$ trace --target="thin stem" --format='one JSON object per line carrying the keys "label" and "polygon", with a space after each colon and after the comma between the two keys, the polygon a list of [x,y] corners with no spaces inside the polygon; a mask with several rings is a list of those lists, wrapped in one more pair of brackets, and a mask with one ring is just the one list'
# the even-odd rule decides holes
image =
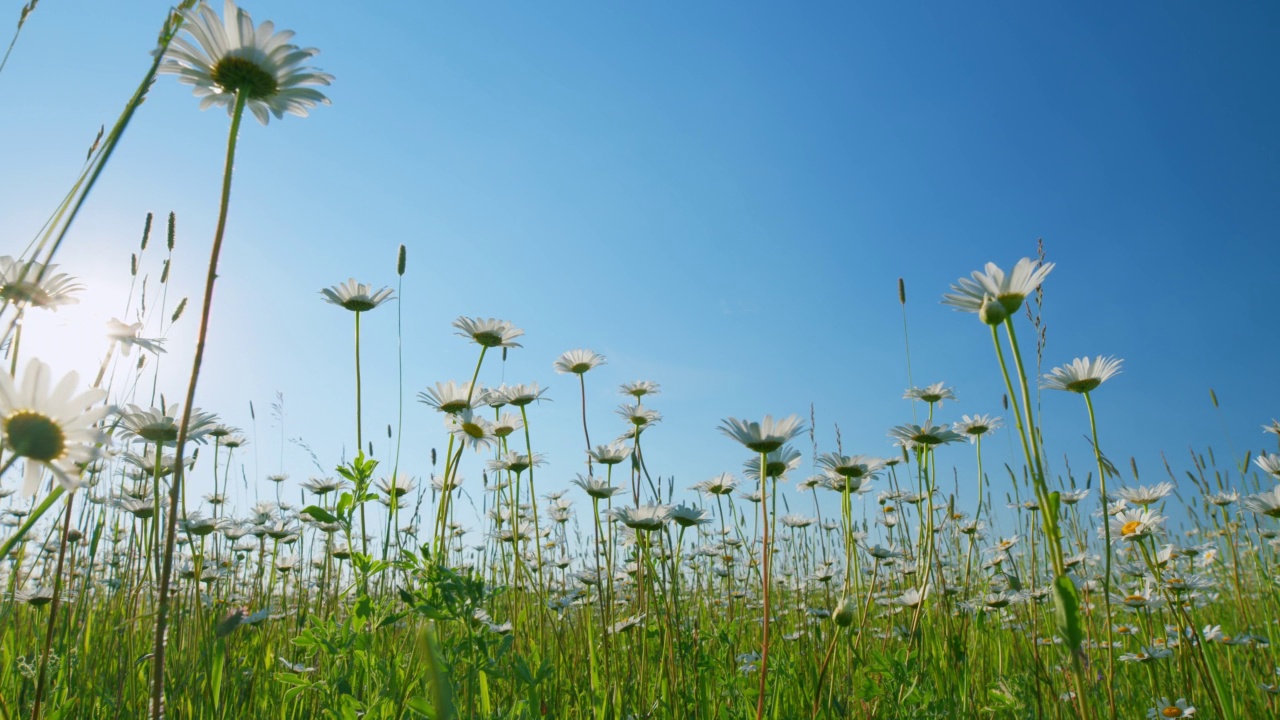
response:
{"label": "thin stem", "polygon": [[164,678],[166,635],[169,606],[169,588],[172,571],[178,504],[183,477],[183,454],[190,426],[193,405],[207,338],[214,284],[217,278],[217,266],[225,231],[238,133],[247,99],[243,92],[237,92],[228,139],[218,221],[212,247],[203,302],[200,329],[175,452],[175,466],[173,483],[170,492],[170,506],[166,524],[164,562],[160,580],[152,663],[153,667],[150,715],[153,720],[161,720],[164,716]]}

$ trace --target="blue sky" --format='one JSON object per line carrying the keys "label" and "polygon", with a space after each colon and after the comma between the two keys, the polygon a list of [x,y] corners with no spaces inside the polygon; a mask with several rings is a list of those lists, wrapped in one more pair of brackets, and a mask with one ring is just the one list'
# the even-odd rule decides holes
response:
{"label": "blue sky", "polygon": [[[542,382],[553,401],[533,408],[534,445],[551,459],[539,484],[558,488],[582,468],[576,381],[550,369],[561,351],[587,346],[610,360],[586,378],[593,441],[620,433],[618,383],[644,378],[661,382],[663,423],[645,436],[650,470],[685,487],[724,470],[738,471],[745,453],[714,429],[722,418],[816,413],[819,449],[833,451],[838,422],[846,452],[892,455],[886,429],[911,419],[897,279],[905,277],[915,383],[948,382],[960,396],[939,417],[1000,411],[1001,384],[985,327],[937,302],[952,282],[991,261],[1007,268],[1043,241],[1056,268],[1047,281],[1045,370],[1085,354],[1124,357],[1125,373],[1096,393],[1104,448],[1117,462],[1135,456],[1146,482],[1164,479],[1161,450],[1181,476],[1189,449],[1272,449],[1259,426],[1280,414],[1273,291],[1280,184],[1276,114],[1280,9],[1265,2],[1229,7],[1184,3],[822,3],[814,5],[483,3],[293,3],[247,2],[252,17],[297,31],[296,42],[322,49],[314,64],[335,76],[328,105],[307,117],[244,127],[199,404],[246,428],[250,400],[258,408],[258,474],[277,470],[281,443],[267,408],[278,390],[286,400],[285,435],[304,438],[330,466],[354,443],[350,314],[323,303],[316,291],[349,278],[392,286],[397,246],[410,250],[404,289],[405,470],[425,476],[430,447],[444,448],[441,420],[412,397],[430,382],[469,378],[477,351],[449,328],[458,315],[507,318],[528,333],[506,364],[486,363],[483,381]],[[84,304],[31,320],[32,350],[87,373],[97,363],[74,333],[120,312],[144,214],[177,212],[179,231],[171,293],[198,298],[213,229],[228,117],[221,111],[200,112],[187,87],[161,76],[56,260],[92,288]],[[111,123],[145,71],[165,3],[42,4],[31,17],[0,80],[0,157],[10,181],[0,200],[5,253],[18,254],[69,186],[99,125]],[[365,427],[385,459],[385,427],[396,415],[396,307],[384,305],[365,322]],[[1050,459],[1068,458],[1081,477],[1091,464],[1082,402],[1046,394],[1042,405]],[[170,399],[181,396],[197,318],[192,310],[172,332],[159,383]],[[286,443],[283,463],[297,481],[314,472],[303,451]],[[945,451],[971,493],[971,449]],[[992,463],[1014,459],[1004,439],[992,444]]]}

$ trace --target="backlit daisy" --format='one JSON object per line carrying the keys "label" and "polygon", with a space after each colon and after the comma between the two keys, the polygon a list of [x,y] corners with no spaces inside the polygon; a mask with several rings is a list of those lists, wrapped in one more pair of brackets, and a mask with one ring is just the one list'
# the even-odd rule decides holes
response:
{"label": "backlit daisy", "polygon": [[68,274],[53,272],[57,265],[47,265],[35,261],[25,262],[7,256],[0,256],[0,301],[20,307],[37,307],[55,310],[62,305],[79,303],[75,295],[85,288]]}
{"label": "backlit daisy", "polygon": [[759,453],[768,453],[778,450],[788,441],[797,436],[805,429],[801,421],[795,414],[775,421],[771,415],[766,415],[760,423],[729,418],[725,419],[719,428],[723,433],[736,440],[752,451]]}
{"label": "backlit daisy", "polygon": [[903,398],[920,400],[930,404],[938,404],[940,408],[944,399],[956,400],[956,397],[952,388],[945,387],[945,383],[939,382],[923,388],[915,387],[909,389],[904,393]]}
{"label": "backlit daisy", "polygon": [[467,337],[483,347],[488,348],[496,347],[509,348],[522,347],[513,340],[523,335],[524,331],[515,327],[511,322],[493,319],[458,317],[452,325],[460,331],[456,335]]}
{"label": "backlit daisy", "polygon": [[952,285],[953,294],[943,295],[943,304],[951,305],[958,310],[977,313],[981,310],[984,300],[989,298],[1001,304],[1005,315],[1011,314],[1019,309],[1026,297],[1035,291],[1054,267],[1053,263],[1040,264],[1029,258],[1023,258],[1017,262],[1012,272],[1007,275],[993,263],[987,263],[983,271],[974,271],[969,278],[962,278]]}
{"label": "backlit daisy", "polygon": [[192,93],[201,98],[201,110],[220,104],[233,114],[237,93],[241,93],[248,108],[262,124],[267,125],[271,114],[282,119],[284,112],[305,117],[310,109],[329,100],[313,86],[331,84],[332,76],[301,64],[320,52],[313,48],[301,48],[288,42],[295,34],[291,31],[274,32],[274,24],[268,20],[255,28],[248,13],[238,8],[232,0],[227,0],[224,6],[224,19],[220,20],[212,9],[204,3],[183,11],[184,29],[195,42],[179,36],[172,40],[159,71],[178,75],[181,82],[195,86]]}
{"label": "backlit daisy", "polygon": [[94,426],[109,410],[104,406],[92,407],[106,394],[98,388],[78,391],[79,375],[72,371],[51,388],[51,369],[39,359],[31,359],[23,371],[21,385],[16,385],[8,373],[0,372],[0,431],[5,447],[26,461],[22,494],[31,496],[37,491],[43,470],[49,470],[62,487],[72,491],[78,487],[79,465],[86,464],[102,455],[100,444],[105,440],[102,431]]}

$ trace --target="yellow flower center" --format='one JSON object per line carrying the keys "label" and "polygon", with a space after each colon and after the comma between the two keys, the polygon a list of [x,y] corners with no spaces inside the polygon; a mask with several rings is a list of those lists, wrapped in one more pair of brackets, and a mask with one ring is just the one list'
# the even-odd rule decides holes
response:
{"label": "yellow flower center", "polygon": [[1161,716],[1168,718],[1176,718],[1183,717],[1183,711],[1179,708],[1175,706],[1167,706],[1161,712]]}
{"label": "yellow flower center", "polygon": [[66,450],[66,438],[60,426],[49,417],[29,410],[19,410],[9,415],[3,422],[4,436],[16,455],[44,462],[52,461],[62,456]]}
{"label": "yellow flower center", "polygon": [[1141,522],[1134,520],[1135,521],[1130,521],[1124,524],[1121,529],[1121,534],[1125,536],[1136,534],[1141,529]]}
{"label": "yellow flower center", "polygon": [[1141,595],[1135,594],[1126,597],[1125,600],[1128,603],[1142,603],[1146,601],[1146,598]]}
{"label": "yellow flower center", "polygon": [[217,86],[228,92],[242,92],[250,99],[261,99],[270,97],[276,94],[279,88],[275,77],[258,64],[243,57],[229,55],[218,60],[211,74],[211,78]]}

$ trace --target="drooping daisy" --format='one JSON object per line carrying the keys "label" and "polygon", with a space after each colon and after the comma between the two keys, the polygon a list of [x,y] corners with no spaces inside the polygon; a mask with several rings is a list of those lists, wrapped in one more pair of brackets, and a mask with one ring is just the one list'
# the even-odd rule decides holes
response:
{"label": "drooping daisy", "polygon": [[72,492],[79,486],[80,465],[86,464],[101,456],[103,452],[99,446],[105,439],[104,433],[94,425],[109,412],[106,406],[92,407],[106,395],[97,388],[78,391],[79,375],[71,372],[51,387],[51,368],[38,359],[31,359],[24,369],[20,386],[6,372],[0,372],[0,431],[5,447],[25,461],[23,495],[33,495],[38,489],[43,470],[48,469],[61,486]]}
{"label": "drooping daisy", "polygon": [[163,344],[166,340],[162,338],[150,339],[139,337],[143,327],[143,323],[139,322],[127,325],[113,317],[107,324],[107,335],[110,340],[119,344],[122,356],[129,356],[133,347],[137,347],[157,355],[165,352]]}
{"label": "drooping daisy", "polygon": [[275,33],[272,21],[263,22],[256,29],[248,13],[238,8],[232,0],[227,0],[224,7],[224,19],[220,20],[212,9],[204,3],[183,11],[184,29],[196,43],[180,36],[173,39],[158,71],[178,75],[181,82],[195,86],[192,93],[201,98],[201,110],[220,104],[233,114],[237,93],[241,93],[248,108],[264,126],[272,115],[281,120],[284,113],[305,117],[310,109],[329,100],[313,86],[331,84],[332,76],[301,64],[320,52],[313,48],[301,48],[288,42],[295,34],[288,30]]}
{"label": "drooping daisy", "polygon": [[766,415],[761,422],[751,422],[730,418],[725,419],[719,429],[725,434],[741,443],[750,450],[759,453],[768,453],[776,451],[787,442],[800,434],[804,429],[802,422],[795,414],[775,421],[771,415]]}
{"label": "drooping daisy", "polygon": [[56,264],[46,265],[35,260],[26,262],[7,256],[0,256],[0,301],[20,307],[38,307],[56,311],[59,306],[79,303],[75,295],[84,289],[83,285],[70,275],[55,272]]}
{"label": "drooping daisy", "polygon": [[947,399],[956,400],[956,396],[952,388],[945,387],[945,383],[939,382],[923,388],[914,387],[904,391],[903,399],[911,399],[920,400],[930,404],[936,404],[941,407],[942,401]]}
{"label": "drooping daisy", "polygon": [[455,335],[468,338],[485,348],[501,347],[506,348],[523,347],[518,343],[513,340],[523,335],[524,331],[515,327],[511,322],[492,318],[476,318],[458,317],[452,325],[459,330]]}
{"label": "drooping daisy", "polygon": [[374,292],[371,285],[357,282],[354,278],[350,278],[344,283],[319,291],[329,303],[337,305],[353,312],[367,312],[377,307],[393,297],[393,291],[389,288],[383,288]]}
{"label": "drooping daisy", "polygon": [[977,313],[981,310],[984,300],[989,299],[996,301],[1002,306],[1005,316],[1010,315],[1018,310],[1027,296],[1036,290],[1053,268],[1053,263],[1039,263],[1029,258],[1022,258],[1008,275],[993,263],[987,263],[982,271],[974,271],[969,278],[962,278],[952,285],[953,294],[943,295],[943,304],[951,305],[958,310]]}
{"label": "drooping daisy", "polygon": [[606,357],[588,349],[575,349],[563,353],[552,365],[557,372],[564,374],[573,374],[582,375],[598,366],[606,363]]}
{"label": "drooping daisy", "polygon": [[1070,364],[1059,367],[1042,376],[1040,386],[1044,389],[1064,390],[1082,394],[1090,392],[1112,377],[1120,373],[1123,360],[1116,358],[1099,356],[1093,359],[1087,358],[1076,358]]}

